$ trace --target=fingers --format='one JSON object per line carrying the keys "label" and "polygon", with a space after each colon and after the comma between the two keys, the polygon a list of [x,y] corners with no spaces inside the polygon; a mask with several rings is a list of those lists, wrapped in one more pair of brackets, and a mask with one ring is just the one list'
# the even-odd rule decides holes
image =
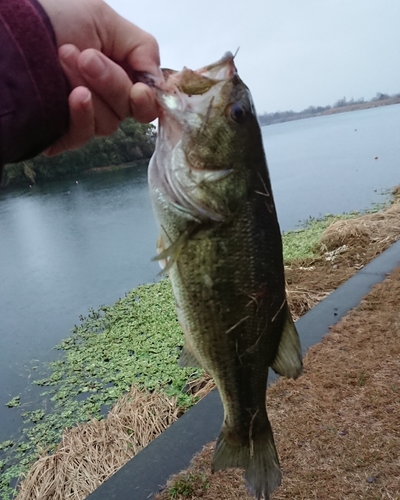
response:
{"label": "fingers", "polygon": [[132,85],[132,83],[125,71],[120,66],[109,59],[101,53],[93,49],[87,49],[80,54],[77,61],[77,66],[87,85],[117,117],[119,121],[122,121],[130,115],[130,109],[129,96]]}
{"label": "fingers", "polygon": [[88,49],[81,52],[72,45],[67,45],[60,48],[59,52],[62,65],[72,85],[85,85],[92,91],[95,114],[95,131],[97,135],[107,135],[115,131],[119,123],[127,117],[131,116],[143,123],[154,120],[158,114],[158,109],[153,90],[144,84],[138,83],[134,85],[122,67],[110,60],[103,54],[93,49]]}
{"label": "fingers", "polygon": [[51,156],[73,149],[79,148],[95,136],[94,121],[94,110],[92,100],[92,96],[89,90],[84,87],[76,87],[71,93],[69,97],[70,121],[70,126],[68,132],[45,152],[46,155]]}
{"label": "fingers", "polygon": [[[82,52],[78,58],[77,65],[87,85],[102,102],[108,107],[110,111],[116,115],[119,121],[122,121],[130,115],[139,121],[144,123],[154,120],[158,114],[158,108],[153,90],[146,85],[139,83],[133,85],[131,80],[123,68],[109,59],[101,53],[95,50],[89,49]],[[96,117],[97,121],[104,118],[100,112]],[[101,129],[100,124],[97,124],[96,130]],[[98,107],[99,111],[103,108]],[[97,111],[96,102],[95,109]]]}
{"label": "fingers", "polygon": [[68,44],[60,47],[59,52],[60,61],[64,71],[74,89],[69,96],[70,120],[69,132],[50,148],[46,153],[50,155],[58,154],[64,151],[77,148],[83,145],[96,135],[109,135],[116,131],[120,122],[130,115],[142,123],[147,123],[155,119],[158,114],[158,108],[153,90],[143,83],[133,84],[129,77],[123,68],[95,49],[87,49],[82,52],[74,45]]}
{"label": "fingers", "polygon": [[[155,38],[146,32],[141,32],[143,33],[139,40],[136,40],[136,44],[126,53],[125,59],[130,67],[138,71],[146,72],[151,74],[161,81],[164,79],[160,68],[160,57],[158,44]],[[133,39],[132,44],[133,46]]]}
{"label": "fingers", "polygon": [[137,71],[147,72],[157,77],[161,77],[159,48],[156,39],[151,35],[134,24],[125,19],[118,14],[107,4],[103,3],[101,8],[97,10],[96,23],[96,30],[102,42],[102,52],[113,60],[121,64],[126,63],[133,69]]}
{"label": "fingers", "polygon": [[156,119],[158,115],[158,106],[156,101],[154,92],[146,85],[142,83],[137,83],[132,86],[130,93],[130,101],[131,115],[138,121],[142,123],[148,123]]}
{"label": "fingers", "polygon": [[[121,106],[118,93],[128,93],[132,84],[126,76],[127,80],[120,82],[109,82],[108,73],[108,63],[115,64],[96,51],[92,51],[105,58],[106,66],[104,71],[105,77],[100,78],[97,83],[95,76],[84,75],[79,66],[79,59],[83,54],[74,45],[65,45],[59,48],[59,55],[61,64],[70,82],[72,87],[83,86],[88,87],[92,93],[92,99],[94,111],[94,125],[95,135],[109,135],[116,131],[121,120],[128,116],[129,106]],[[90,59],[87,62],[93,75],[96,68],[96,60],[93,65]],[[110,97],[115,92],[116,103],[114,105]],[[109,102],[102,98],[102,94],[109,98]],[[108,88],[109,83],[112,87],[112,91]],[[123,72],[122,68],[118,68]],[[94,85],[90,85],[93,81]]]}

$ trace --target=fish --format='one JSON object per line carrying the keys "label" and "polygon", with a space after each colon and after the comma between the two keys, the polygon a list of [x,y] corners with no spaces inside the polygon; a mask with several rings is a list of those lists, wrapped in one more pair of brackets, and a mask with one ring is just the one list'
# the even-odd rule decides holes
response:
{"label": "fish", "polygon": [[232,53],[227,52],[221,59],[198,70],[184,68],[180,71],[163,69],[164,80],[154,85],[160,112],[155,151],[150,161],[148,175],[150,194],[160,234],[157,244],[158,259],[171,282],[178,319],[184,335],[184,344],[179,362],[181,366],[199,366],[212,376],[218,388],[224,410],[224,418],[212,460],[212,471],[235,467],[242,468],[249,491],[258,499],[267,498],[281,482],[281,470],[266,407],[266,390],[269,367],[282,376],[296,378],[303,372],[300,340],[289,309],[286,297],[281,235],[257,116],[250,91],[239,76]]}

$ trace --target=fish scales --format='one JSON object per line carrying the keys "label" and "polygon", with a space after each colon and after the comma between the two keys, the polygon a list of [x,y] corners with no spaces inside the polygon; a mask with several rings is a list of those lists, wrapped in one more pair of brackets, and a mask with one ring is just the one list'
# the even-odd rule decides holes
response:
{"label": "fish scales", "polygon": [[220,61],[194,72],[185,68],[180,72],[167,71],[166,82],[156,85],[157,98],[161,107],[160,124],[155,153],[149,166],[149,183],[153,206],[160,228],[158,247],[159,257],[171,279],[178,317],[185,336],[185,343],[180,361],[181,365],[199,365],[212,375],[219,390],[224,408],[224,419],[211,466],[215,470],[231,467],[242,467],[250,490],[258,498],[267,498],[281,480],[280,466],[266,409],[266,386],[269,366],[284,376],[297,377],[302,371],[300,343],[286,301],[281,237],[262,142],[261,134],[250,93],[237,74],[232,54],[227,53]]}

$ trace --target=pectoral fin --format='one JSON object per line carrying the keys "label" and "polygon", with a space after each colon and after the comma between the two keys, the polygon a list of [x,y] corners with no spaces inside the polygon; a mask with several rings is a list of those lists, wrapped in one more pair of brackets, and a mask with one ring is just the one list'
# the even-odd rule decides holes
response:
{"label": "pectoral fin", "polygon": [[285,308],[285,319],[281,339],[275,359],[271,367],[277,373],[288,378],[296,378],[301,375],[303,366],[302,360],[300,340],[290,312],[286,303]]}
{"label": "pectoral fin", "polygon": [[166,247],[165,241],[163,237],[159,236],[157,244],[157,249],[158,255],[152,258],[153,261],[160,261],[167,264],[164,266],[160,263],[161,268],[162,266],[162,272],[165,273],[170,270],[173,265],[177,261],[182,250],[185,246],[190,238],[195,235],[199,228],[199,225],[196,220],[194,223],[188,223],[187,227],[180,235],[170,246]]}
{"label": "pectoral fin", "polygon": [[169,270],[177,260],[182,249],[186,243],[190,235],[190,234],[187,230],[181,234],[179,238],[167,248],[165,248],[165,244],[162,236],[159,236],[157,246],[158,255],[151,260],[159,261],[160,265],[162,269],[162,273],[167,273]]}
{"label": "pectoral fin", "polygon": [[160,266],[163,272],[165,272],[164,271],[168,264],[168,260],[169,259],[160,257],[160,256],[165,250],[165,244],[162,236],[161,233],[158,237],[156,245],[157,255],[158,256],[154,258],[154,260],[158,260]]}

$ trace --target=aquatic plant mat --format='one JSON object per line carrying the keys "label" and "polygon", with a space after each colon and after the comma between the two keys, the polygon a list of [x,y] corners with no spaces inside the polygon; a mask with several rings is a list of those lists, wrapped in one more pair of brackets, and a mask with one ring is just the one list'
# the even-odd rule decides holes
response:
{"label": "aquatic plant mat", "polygon": [[[178,368],[176,363],[182,341],[168,281],[159,284],[137,288],[116,304],[91,313],[71,338],[65,340],[60,346],[65,352],[65,359],[55,364],[53,375],[42,383],[48,385],[65,384],[53,392],[57,411],[49,422],[60,420],[67,429],[48,437],[50,427],[33,427],[29,438],[38,458],[18,486],[18,500],[83,499],[198,399],[208,393],[214,386],[207,374]],[[296,382],[278,381],[269,391],[268,404],[284,474],[284,481],[275,498],[317,499],[334,498],[399,498],[400,411],[399,348],[400,327],[399,294],[400,274],[398,270],[381,288],[377,287],[359,309],[344,319],[321,344],[310,349],[305,361],[305,375]],[[308,223],[307,228],[284,235],[284,246],[288,299],[295,318],[302,315],[400,237],[400,198],[391,205],[375,213],[326,218]],[[211,444],[195,460],[192,468],[171,481],[159,499],[192,498],[225,499],[246,498],[241,474],[233,470],[210,475]],[[101,420],[101,408],[119,399],[118,403],[105,420]],[[62,409],[66,401],[83,395],[87,395],[68,411]],[[46,421],[47,415],[43,413],[31,415],[31,420]],[[76,374],[76,379],[65,376],[67,368]],[[32,451],[21,463],[32,463]],[[119,400],[132,386],[131,392]]]}

